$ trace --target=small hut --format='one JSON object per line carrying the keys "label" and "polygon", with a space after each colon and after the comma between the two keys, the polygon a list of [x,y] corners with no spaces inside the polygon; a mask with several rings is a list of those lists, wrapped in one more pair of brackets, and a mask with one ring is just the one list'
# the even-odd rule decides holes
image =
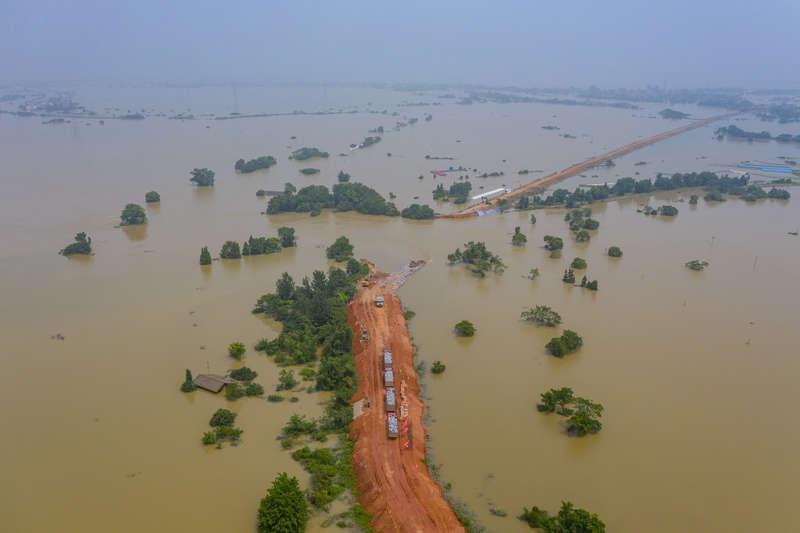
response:
{"label": "small hut", "polygon": [[195,386],[213,393],[219,393],[225,386],[229,380],[222,376],[214,374],[199,374],[194,380]]}

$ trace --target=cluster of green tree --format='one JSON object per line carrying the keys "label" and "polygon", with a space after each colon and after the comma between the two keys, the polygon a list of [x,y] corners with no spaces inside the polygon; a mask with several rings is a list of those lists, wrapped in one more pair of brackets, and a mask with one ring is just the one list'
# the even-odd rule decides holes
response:
{"label": "cluster of green tree", "polygon": [[484,242],[476,242],[470,241],[464,244],[464,252],[459,247],[452,253],[447,256],[448,263],[451,265],[458,263],[462,263],[473,273],[480,277],[484,277],[486,273],[491,270],[496,273],[502,273],[506,267],[501,258],[487,250]]}
{"label": "cluster of green tree", "polygon": [[310,510],[297,479],[283,472],[276,477],[266,495],[260,502],[257,517],[257,525],[258,533],[300,533],[304,531],[310,515]]}
{"label": "cluster of green tree", "polygon": [[609,246],[607,253],[609,257],[612,257],[617,258],[622,257],[623,253],[620,247],[616,246],[611,246],[610,248]]}
{"label": "cluster of green tree", "polygon": [[356,211],[363,214],[396,216],[400,214],[394,204],[385,200],[382,196],[373,189],[360,183],[341,183],[334,185],[332,194],[324,185],[312,185],[302,188],[298,191],[288,183],[284,192],[271,198],[267,207],[267,214],[275,214],[283,212],[309,212],[318,214],[322,209],[333,208],[339,211]]}
{"label": "cluster of green tree", "polygon": [[321,158],[325,158],[329,157],[329,153],[321,151],[315,147],[302,147],[292,152],[289,159],[293,159],[299,161],[307,160],[313,158],[317,157]]}
{"label": "cluster of green tree", "polygon": [[79,255],[92,255],[92,249],[91,245],[92,239],[84,232],[78,232],[74,238],[74,242],[69,244],[59,251],[59,254],[64,256]]}
{"label": "cluster of green tree", "polygon": [[557,516],[550,516],[546,511],[534,506],[530,509],[523,508],[523,512],[519,519],[525,522],[532,528],[537,528],[547,533],[605,533],[605,525],[598,515],[579,508],[575,508],[571,502],[563,502]]}
{"label": "cluster of green tree", "polygon": [[457,336],[466,337],[471,337],[475,335],[476,329],[474,325],[470,322],[466,320],[462,320],[455,324],[454,329]]}
{"label": "cluster of green tree", "polygon": [[585,274],[582,278],[580,285],[581,287],[586,288],[590,290],[597,291],[598,289],[598,281],[596,280],[588,280],[587,276]]}
{"label": "cluster of green tree", "polygon": [[435,218],[435,214],[432,208],[426,204],[425,205],[414,203],[402,210],[401,217],[409,219],[422,220],[432,219]]}
{"label": "cluster of green tree", "polygon": [[[223,245],[220,252],[220,258],[225,259],[239,259],[243,256],[270,254],[279,252],[282,248],[296,246],[296,240],[294,228],[288,227],[280,227],[278,230],[278,237],[259,237],[255,238],[251,235],[243,244],[241,249],[237,241],[226,241]],[[211,260],[207,247],[201,248],[200,265],[210,264]]]}
{"label": "cluster of green tree", "polygon": [[215,172],[207,168],[195,168],[190,172],[191,176],[190,181],[194,183],[198,186],[205,187],[210,187],[214,185]]}
{"label": "cluster of green tree", "polygon": [[[515,203],[515,208],[519,210],[527,210],[531,209],[530,196],[523,196],[518,199],[516,205]],[[531,223],[535,225],[535,216],[531,214]]]}
{"label": "cluster of green tree", "polygon": [[452,200],[456,204],[461,204],[465,203],[472,188],[470,181],[462,181],[451,184],[448,189],[445,189],[443,184],[439,183],[433,192],[433,199],[436,200],[448,201]]}
{"label": "cluster of green tree", "polygon": [[382,140],[380,136],[369,136],[364,139],[360,145],[361,148],[365,148],[372,145],[376,144]]}
{"label": "cluster of green tree", "polygon": [[257,158],[246,161],[244,159],[240,159],[235,162],[235,171],[241,173],[250,173],[260,169],[267,169],[276,164],[277,160],[272,156],[262,156]]}
{"label": "cluster of green tree", "polygon": [[333,244],[326,248],[326,256],[330,259],[339,262],[343,262],[353,257],[353,253],[354,247],[346,236],[339,236]]}
{"label": "cluster of green tree", "polygon": [[278,364],[302,364],[317,360],[317,350],[321,347],[320,365],[315,377],[317,390],[334,391],[333,399],[326,408],[326,413],[321,425],[329,429],[345,429],[352,416],[352,408],[349,403],[356,384],[353,356],[351,352],[352,332],[346,320],[346,305],[356,292],[356,282],[363,274],[363,268],[348,268],[359,272],[349,273],[337,268],[330,268],[327,278],[323,271],[314,271],[311,281],[306,276],[298,286],[287,272],[276,283],[276,292],[264,295],[258,299],[253,312],[261,312],[283,324],[282,330],[276,339],[260,341],[256,348],[274,357]]}
{"label": "cluster of green tree", "polygon": [[733,177],[720,176],[712,172],[700,172],[698,173],[676,173],[670,176],[659,173],[654,181],[649,179],[636,180],[630,177],[620,178],[611,187],[607,184],[577,189],[571,192],[566,189],[557,189],[545,198],[539,195],[533,196],[533,205],[538,208],[545,207],[562,206],[572,208],[585,204],[630,194],[649,193],[654,191],[673,190],[683,188],[704,188],[710,191],[735,195],[740,195],[745,193],[748,182],[748,176]]}
{"label": "cluster of green tree", "polygon": [[667,108],[659,112],[659,114],[662,118],[669,119],[684,119],[689,117],[691,115],[669,108]]}
{"label": "cluster of green tree", "polygon": [[280,239],[276,237],[261,237],[255,238],[251,235],[248,240],[243,243],[241,253],[242,256],[270,254],[279,252],[282,248]]}
{"label": "cluster of green tree", "polygon": [[300,169],[300,172],[305,175],[312,175],[317,174],[321,171],[320,170],[316,168],[312,168],[308,167],[310,168],[304,168]]}
{"label": "cluster of green tree", "polygon": [[599,228],[599,222],[591,218],[592,210],[588,207],[572,209],[565,214],[565,219],[577,242],[585,242],[590,239],[590,235],[587,230],[595,230]]}
{"label": "cluster of green tree", "polygon": [[552,338],[545,346],[549,353],[557,357],[562,357],[575,351],[582,346],[583,340],[577,333],[571,330],[565,330],[561,336]]}
{"label": "cluster of green tree", "polygon": [[527,243],[527,239],[526,235],[522,234],[519,226],[517,226],[512,236],[512,240],[511,242],[513,246],[523,246]]}
{"label": "cluster of green tree", "polygon": [[350,181],[351,176],[350,174],[340,170],[337,176],[338,182],[342,183],[346,183]]}
{"label": "cluster of green tree", "polygon": [[218,409],[211,417],[209,424],[213,429],[209,432],[205,432],[202,437],[202,443],[205,445],[211,445],[216,444],[219,449],[224,441],[229,441],[232,445],[236,445],[240,439],[243,430],[235,427],[233,425],[237,415],[229,410],[225,409]]}
{"label": "cluster of green tree", "polygon": [[551,389],[541,395],[541,401],[537,406],[537,410],[541,412],[554,412],[562,416],[568,417],[567,422],[567,431],[569,435],[580,436],[597,433],[603,427],[599,419],[602,415],[603,409],[602,405],[580,397],[575,396],[572,388],[564,387],[559,389]]}
{"label": "cluster of green tree", "polygon": [[160,194],[156,191],[150,191],[145,194],[145,202],[148,203],[156,203],[160,202]]}
{"label": "cluster of green tree", "polygon": [[254,371],[248,367],[244,366],[243,367],[229,371],[229,375],[232,379],[243,382],[249,382],[253,380],[259,375]]}
{"label": "cluster of green tree", "polygon": [[561,315],[547,305],[538,305],[533,308],[529,308],[523,311],[520,318],[526,321],[533,322],[539,325],[550,327],[557,327],[561,322]]}
{"label": "cluster of green tree", "polygon": [[444,364],[439,360],[435,360],[431,367],[431,373],[436,374],[440,374],[444,372],[446,368],[446,365]]}
{"label": "cluster of green tree", "polygon": [[345,448],[352,447],[352,441],[346,438],[344,446],[332,449],[328,448],[318,448],[313,450],[306,446],[296,450],[292,454],[292,458],[299,462],[310,475],[311,486],[307,496],[313,506],[320,509],[328,510],[331,503],[343,493],[345,489],[355,488],[355,477],[350,462],[352,455],[352,451]]}
{"label": "cluster of green tree", "polygon": [[726,137],[738,139],[744,139],[749,141],[762,140],[774,140],[785,143],[794,142],[800,143],[800,134],[796,135],[786,134],[781,134],[774,136],[767,131],[756,132],[743,130],[733,124],[728,126],[719,128],[715,131],[715,135],[719,138]]}
{"label": "cluster of green tree", "polygon": [[235,401],[246,396],[262,396],[264,393],[264,387],[258,383],[250,382],[243,385],[235,382],[233,383],[227,383],[225,390],[225,396],[228,401]]}
{"label": "cluster of green tree", "polygon": [[279,374],[279,381],[276,387],[276,391],[289,391],[293,389],[299,383],[295,376],[293,370],[289,369],[282,369]]}
{"label": "cluster of green tree", "polygon": [[146,224],[147,218],[145,210],[140,205],[131,203],[126,205],[121,214],[120,219],[121,221],[120,226],[137,225]]}
{"label": "cluster of green tree", "polygon": [[685,266],[690,269],[696,271],[702,271],[709,265],[708,261],[697,259],[691,260],[686,263],[685,262]]}

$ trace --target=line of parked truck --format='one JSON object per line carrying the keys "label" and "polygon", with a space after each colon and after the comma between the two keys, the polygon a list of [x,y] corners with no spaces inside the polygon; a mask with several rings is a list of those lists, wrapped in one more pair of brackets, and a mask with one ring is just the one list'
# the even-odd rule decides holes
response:
{"label": "line of parked truck", "polygon": [[397,408],[397,400],[394,385],[393,355],[391,349],[385,347],[383,351],[382,365],[384,385],[384,402],[386,413],[387,436],[392,439],[397,438],[400,432],[399,424],[396,412]]}

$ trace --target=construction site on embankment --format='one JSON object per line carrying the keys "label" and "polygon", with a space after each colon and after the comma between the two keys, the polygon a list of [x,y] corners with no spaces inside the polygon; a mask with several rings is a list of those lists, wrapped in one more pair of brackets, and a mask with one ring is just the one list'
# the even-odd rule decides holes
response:
{"label": "construction site on embankment", "polygon": [[495,208],[502,201],[510,201],[520,197],[540,192],[554,184],[598,166],[609,160],[617,158],[658,142],[695,129],[706,126],[716,121],[729,118],[739,113],[728,113],[723,115],[719,115],[697,120],[685,125],[642,139],[633,142],[582,161],[494,197],[469,206],[457,212],[440,216],[443,218],[452,218],[457,219],[478,216]]}
{"label": "construction site on embankment", "polygon": [[[424,265],[424,261],[412,261],[399,273],[391,274],[372,272],[362,285],[348,307],[348,321],[353,331],[353,346],[358,384],[354,399],[354,418],[350,427],[350,434],[355,443],[353,464],[357,479],[359,503],[373,516],[371,524],[377,532],[399,532],[465,531],[445,498],[441,488],[431,477],[425,462],[425,429],[423,423],[424,404],[420,398],[419,382],[413,363],[413,349],[401,303],[395,292],[410,275]],[[390,388],[392,404],[387,406],[387,393]],[[384,375],[387,369],[391,369],[391,377]],[[393,416],[395,426],[389,422]]]}

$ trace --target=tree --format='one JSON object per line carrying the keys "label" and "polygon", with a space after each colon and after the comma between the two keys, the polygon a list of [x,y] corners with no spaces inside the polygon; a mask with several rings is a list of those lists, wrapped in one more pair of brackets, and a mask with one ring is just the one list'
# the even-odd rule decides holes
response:
{"label": "tree", "polygon": [[546,249],[552,252],[560,250],[563,248],[563,239],[556,236],[548,235],[544,236],[545,246]]}
{"label": "tree", "polygon": [[605,525],[598,515],[575,507],[569,502],[563,502],[557,516],[551,517],[546,511],[534,506],[529,510],[525,507],[519,519],[526,522],[532,528],[542,529],[546,533],[605,533]]}
{"label": "tree", "polygon": [[440,361],[439,360],[435,360],[431,368],[431,373],[436,374],[440,374],[444,372],[447,366]]}
{"label": "tree", "polygon": [[527,237],[521,233],[519,225],[517,226],[512,237],[512,245],[517,246],[523,246],[527,241]]}
{"label": "tree", "polygon": [[245,396],[245,391],[243,387],[238,383],[228,383],[225,388],[225,395],[226,399],[230,401],[234,401],[239,399]]}
{"label": "tree", "polygon": [[530,217],[530,223],[535,225],[537,220],[535,214],[531,214]]}
{"label": "tree", "polygon": [[243,356],[246,351],[246,348],[244,344],[240,342],[234,342],[229,345],[228,350],[229,355],[237,360],[241,360]]}
{"label": "tree", "polygon": [[574,258],[570,266],[573,269],[579,270],[586,269],[587,267],[587,263],[585,259],[579,257],[575,257],[577,258]]}
{"label": "tree", "polygon": [[277,391],[288,390],[292,390],[298,383],[293,371],[289,369],[282,369],[279,374],[279,382],[276,388]]}
{"label": "tree", "polygon": [[237,369],[231,370],[229,374],[231,378],[238,381],[247,382],[251,381],[259,375],[255,371],[245,366]]}
{"label": "tree", "polygon": [[148,203],[156,203],[160,202],[160,196],[158,192],[154,191],[150,191],[145,194],[145,202]]}
{"label": "tree", "polygon": [[401,215],[402,218],[421,220],[435,218],[435,214],[432,208],[426,204],[424,205],[415,203],[402,210]]}
{"label": "tree", "polygon": [[91,245],[92,239],[84,232],[80,232],[75,235],[74,240],[75,242],[69,244],[58,253],[64,256],[79,255],[92,255],[92,249]]}
{"label": "tree", "polygon": [[596,280],[591,280],[586,283],[585,287],[591,290],[596,291],[598,290],[598,281]]}
{"label": "tree", "polygon": [[337,178],[340,183],[345,183],[350,181],[351,175],[348,173],[343,172],[345,171],[339,171]]}
{"label": "tree", "polygon": [[694,194],[692,194],[691,196],[690,194],[689,204],[692,205],[696,205],[698,202],[698,195]]}
{"label": "tree", "polygon": [[616,246],[610,246],[608,250],[608,256],[616,258],[622,257],[623,253],[620,247]]}
{"label": "tree", "polygon": [[300,488],[298,480],[294,477],[290,477],[285,473],[280,473],[273,482],[265,497],[261,501],[258,511],[257,527],[259,533],[299,533],[304,531],[310,514],[308,504]]}
{"label": "tree", "polygon": [[574,271],[570,268],[566,270],[565,271],[562,280],[565,283],[575,284],[575,276]]}
{"label": "tree", "polygon": [[466,320],[463,320],[455,324],[454,329],[457,336],[468,337],[474,336],[476,329],[474,325],[470,322]]}
{"label": "tree", "polygon": [[147,223],[147,218],[145,210],[139,204],[127,204],[123,210],[120,217],[122,226],[133,225],[139,225]]}
{"label": "tree", "polygon": [[549,327],[555,327],[561,323],[561,317],[558,313],[548,306],[542,305],[538,305],[533,308],[529,308],[521,313],[521,319],[527,321],[533,322],[537,324]]}
{"label": "tree", "polygon": [[223,245],[220,252],[220,258],[225,259],[241,259],[241,253],[240,248],[238,242],[234,241],[226,241]]}
{"label": "tree", "polygon": [[280,239],[282,247],[292,247],[296,245],[295,231],[294,228],[288,227],[279,227],[277,232]]}
{"label": "tree", "polygon": [[292,152],[292,153],[289,159],[293,159],[299,161],[305,160],[317,157],[321,158],[325,158],[329,157],[329,153],[321,151],[315,147],[302,147]]}
{"label": "tree", "polygon": [[353,246],[347,237],[341,236],[330,246],[326,250],[326,254],[328,258],[342,263],[353,256]]}
{"label": "tree", "polygon": [[212,416],[209,421],[209,425],[212,427],[231,427],[236,419],[237,414],[227,409],[218,409]]}
{"label": "tree", "polygon": [[260,169],[267,169],[276,164],[277,160],[272,156],[263,156],[247,161],[243,159],[236,160],[234,167],[236,172],[243,173],[250,173]]}
{"label": "tree", "polygon": [[576,397],[573,402],[573,411],[567,420],[567,433],[574,436],[582,436],[599,432],[602,427],[602,425],[599,419],[602,414],[603,408],[601,404],[592,402],[583,398]]}
{"label": "tree", "polygon": [[186,368],[185,375],[185,379],[180,388],[182,392],[186,393],[194,391],[196,388],[193,382],[192,374],[190,370]]}
{"label": "tree", "polygon": [[448,263],[451,264],[461,263],[465,264],[470,271],[480,277],[484,277],[485,273],[491,270],[499,274],[504,271],[505,265],[500,257],[492,253],[486,248],[485,243],[470,241],[464,244],[464,252],[459,247],[452,253],[447,256]]}
{"label": "tree", "polygon": [[199,263],[201,264],[199,265],[210,265],[212,261],[211,255],[208,249],[208,247],[204,246],[201,250]]}
{"label": "tree", "polygon": [[294,294],[295,290],[295,285],[294,281],[290,275],[286,272],[284,272],[276,283],[276,292],[278,296],[281,300],[288,300],[292,298]]}
{"label": "tree", "polygon": [[658,208],[658,214],[665,216],[676,216],[678,213],[678,209],[673,206],[669,205],[664,205]]}
{"label": "tree", "polygon": [[559,389],[553,389],[541,394],[541,400],[536,409],[541,412],[557,412],[561,414],[567,415],[571,414],[571,410],[569,406],[575,399],[574,393],[572,389],[568,387],[563,387]]}
{"label": "tree", "polygon": [[531,268],[527,276],[528,279],[533,280],[537,278],[540,274],[539,269],[537,268]]}
{"label": "tree", "polygon": [[590,235],[586,230],[582,229],[575,233],[575,238],[577,242],[585,242],[589,240],[590,240]]}
{"label": "tree", "polygon": [[205,187],[212,187],[214,183],[215,172],[207,168],[195,168],[190,172],[191,176],[190,181],[194,183],[198,186]]}
{"label": "tree", "polygon": [[571,330],[565,330],[561,336],[552,338],[546,345],[546,348],[550,354],[558,357],[562,357],[575,351],[582,346],[583,340],[578,334]]}
{"label": "tree", "polygon": [[264,387],[260,384],[251,382],[246,384],[244,391],[245,395],[249,397],[252,396],[260,396],[264,394]]}

